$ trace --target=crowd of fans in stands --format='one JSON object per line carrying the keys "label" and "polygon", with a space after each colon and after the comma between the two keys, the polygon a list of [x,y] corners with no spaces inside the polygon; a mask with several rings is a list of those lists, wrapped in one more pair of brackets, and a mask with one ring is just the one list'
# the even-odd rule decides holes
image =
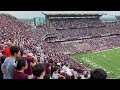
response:
{"label": "crowd of fans in stands", "polygon": [[53,19],[49,20],[51,21],[51,24],[52,26],[57,28],[58,29],[62,28],[65,29],[72,28],[76,28],[89,27],[94,26],[92,27],[99,26],[106,26],[101,22],[99,21],[101,20],[94,18],[65,18],[67,19],[63,18],[65,19]]}
{"label": "crowd of fans in stands", "polygon": [[[49,30],[47,26],[41,27],[43,30],[36,28],[39,30],[32,30],[30,25],[29,25],[22,21],[17,19],[16,18],[9,15],[4,14],[0,14],[0,37],[1,43],[0,48],[1,66],[1,70],[0,74],[1,79],[90,79],[90,78],[94,79],[99,79],[99,78],[103,79],[107,78],[107,74],[105,73],[101,74],[101,76],[97,76],[96,72],[99,73],[105,72],[104,70],[98,69],[93,72],[89,71],[84,65],[82,65],[69,56],[64,54],[59,51],[59,44],[58,46],[53,44],[48,43],[45,41],[41,39],[44,35],[51,33],[57,33],[62,36],[62,39],[68,39],[75,36],[80,38],[82,37],[97,36],[103,34],[103,32],[108,32],[103,23],[102,23],[98,20],[94,19],[90,21],[89,19],[77,20],[70,20],[70,22],[65,20],[59,21],[57,24],[57,20],[52,22],[53,25]],[[91,26],[86,27],[82,29],[74,29],[70,28],[66,30],[55,30],[60,27],[65,28],[64,26],[69,27],[70,27],[73,22],[77,23],[72,25],[75,25],[71,27],[73,27],[78,26],[76,27],[81,28],[81,26],[86,26],[86,23],[90,25]],[[96,47],[98,43],[102,43],[100,41],[104,42],[104,43],[108,41],[109,39],[105,39],[97,40],[97,38],[95,43]],[[93,40],[83,40],[83,42],[87,42],[91,44],[92,45],[93,43],[89,42]],[[99,28],[93,27],[92,25],[95,24],[95,26],[99,26]],[[109,38],[115,41],[118,44],[116,45],[120,44],[114,40],[117,39]],[[93,46],[93,50],[97,48]],[[65,26],[65,22],[69,22],[66,24]],[[92,26],[94,29],[90,28]],[[90,32],[89,32],[91,29],[91,35]],[[59,27],[55,26],[58,25]],[[98,31],[96,30],[99,29]],[[42,52],[39,51],[41,50]]]}
{"label": "crowd of fans in stands", "polygon": [[[60,36],[56,39],[52,38],[46,40],[49,42],[52,41],[56,42],[54,41],[63,41],[72,40],[73,42],[74,43],[73,39],[74,40],[81,40],[80,43],[87,43],[91,46],[91,50],[93,51],[97,51],[109,49],[116,47],[119,47],[120,43],[119,45],[119,35],[114,35],[116,34],[120,34],[119,25],[119,23],[117,22],[109,22],[105,23],[101,22],[98,18],[94,19],[75,19],[77,20],[73,19],[58,19],[60,20],[56,19],[52,20],[51,18],[50,22],[51,20],[50,24],[50,28],[55,28],[51,30],[46,28],[45,30],[50,33],[55,33],[53,32],[58,33],[56,34]],[[71,53],[79,53],[82,51],[80,50],[76,50],[76,48],[73,43],[73,45],[68,45],[68,43],[66,47],[64,44],[64,46],[59,42],[57,43],[52,43],[48,45],[50,45],[54,48],[57,48],[58,51],[63,52],[67,51]],[[84,26],[90,25],[91,23],[92,27],[91,26],[85,27],[80,28],[79,25]],[[69,28],[72,27],[73,24],[74,25],[78,28]],[[95,24],[92,23],[97,23]],[[113,35],[111,36],[108,35]],[[72,22],[72,26],[71,24]],[[95,27],[96,26],[98,27]],[[104,36],[106,37],[103,37]],[[86,39],[87,38],[89,39]]]}
{"label": "crowd of fans in stands", "polygon": [[[105,23],[101,22],[98,18],[93,18],[95,19],[58,19],[60,20],[56,19],[50,20],[50,23],[48,25],[44,25],[42,28],[47,31],[45,32],[46,34],[55,33],[60,36],[56,39],[60,41],[63,40],[63,41],[66,40],[78,39],[89,38],[99,36],[103,36],[113,34],[120,34],[120,32],[119,28],[120,28],[118,23],[107,23],[109,22]],[[45,27],[46,26],[48,27]],[[75,26],[77,27],[74,27]]]}
{"label": "crowd of fans in stands", "polygon": [[[17,46],[10,46],[10,49],[7,51],[3,52],[3,55],[2,52],[0,58],[1,63],[1,67],[0,76],[1,79],[92,79],[106,79],[107,77],[107,75],[105,71],[101,69],[97,69],[99,70],[97,71],[92,72],[84,69],[83,68],[83,72],[79,67],[76,66],[71,66],[69,63],[70,58],[68,56],[66,63],[63,62],[65,61],[60,61],[59,58],[56,60],[52,60],[52,58],[49,58],[44,56],[43,61],[44,62],[38,61],[38,60],[37,56],[32,54],[29,50],[20,51],[22,50]],[[10,52],[10,56],[7,56],[5,52]],[[102,76],[97,75],[93,75],[97,73],[95,72],[97,72]],[[7,48],[6,46],[5,50]],[[73,63],[71,64],[73,65]],[[81,67],[82,69],[82,66]]]}

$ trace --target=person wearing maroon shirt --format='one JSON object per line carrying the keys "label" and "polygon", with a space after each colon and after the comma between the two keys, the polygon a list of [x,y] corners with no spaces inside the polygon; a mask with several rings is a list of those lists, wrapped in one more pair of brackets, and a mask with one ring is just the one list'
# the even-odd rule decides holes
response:
{"label": "person wearing maroon shirt", "polygon": [[[66,76],[66,74],[67,73],[64,72],[60,73],[60,75]],[[62,77],[60,78],[59,76],[60,79],[65,79]]]}
{"label": "person wearing maroon shirt", "polygon": [[22,57],[26,59],[28,64],[28,67],[25,71],[26,74],[32,77],[33,77],[32,68],[33,67],[36,65],[37,61],[37,57],[31,56],[30,51],[28,50],[24,50],[23,53]]}
{"label": "person wearing maroon shirt", "polygon": [[50,76],[51,74],[51,69],[50,71],[51,67],[51,66],[47,59],[44,61],[44,63],[46,74],[46,75]]}
{"label": "person wearing maroon shirt", "polygon": [[29,78],[27,74],[24,73],[24,70],[27,69],[28,65],[26,60],[24,58],[20,58],[16,61],[15,65],[15,69],[13,73],[13,79],[28,79]]}
{"label": "person wearing maroon shirt", "polygon": [[36,64],[33,68],[32,70],[33,74],[34,78],[35,76],[35,79],[44,79],[45,75],[46,71],[45,73],[45,68],[43,64],[39,63],[40,64]]}

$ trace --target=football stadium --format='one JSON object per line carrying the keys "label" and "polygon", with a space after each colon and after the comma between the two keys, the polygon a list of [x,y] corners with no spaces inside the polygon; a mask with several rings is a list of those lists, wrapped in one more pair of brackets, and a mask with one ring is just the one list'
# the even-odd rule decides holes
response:
{"label": "football stadium", "polygon": [[31,24],[28,19],[27,22],[9,14],[0,13],[0,66],[0,78],[3,79],[120,79],[120,16],[115,16],[115,21],[102,21],[101,18],[103,15],[107,15],[107,13],[103,13],[96,11],[65,11],[67,12],[62,11],[56,12],[58,11],[43,11],[42,13],[46,19],[37,17],[31,20]]}

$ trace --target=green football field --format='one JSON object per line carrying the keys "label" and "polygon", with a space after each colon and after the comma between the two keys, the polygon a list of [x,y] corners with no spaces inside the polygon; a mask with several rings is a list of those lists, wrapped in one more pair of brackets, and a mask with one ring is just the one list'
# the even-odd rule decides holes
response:
{"label": "green football field", "polygon": [[94,70],[94,69],[99,67],[105,69],[108,74],[108,76],[114,79],[120,79],[120,48],[115,49],[109,50],[108,50],[100,52],[92,53],[88,53],[84,54],[74,55],[73,58],[80,62],[80,63],[93,70]]}

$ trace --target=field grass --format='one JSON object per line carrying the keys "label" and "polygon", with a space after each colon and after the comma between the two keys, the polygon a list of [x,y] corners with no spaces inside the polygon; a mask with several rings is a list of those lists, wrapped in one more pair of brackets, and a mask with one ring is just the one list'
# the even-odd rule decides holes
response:
{"label": "field grass", "polygon": [[75,59],[86,66],[87,67],[91,69],[96,69],[94,68],[100,67],[107,71],[109,77],[113,78],[114,79],[120,79],[120,48],[116,48],[118,49],[113,49],[100,52],[92,53],[81,54],[75,55],[72,57]]}

